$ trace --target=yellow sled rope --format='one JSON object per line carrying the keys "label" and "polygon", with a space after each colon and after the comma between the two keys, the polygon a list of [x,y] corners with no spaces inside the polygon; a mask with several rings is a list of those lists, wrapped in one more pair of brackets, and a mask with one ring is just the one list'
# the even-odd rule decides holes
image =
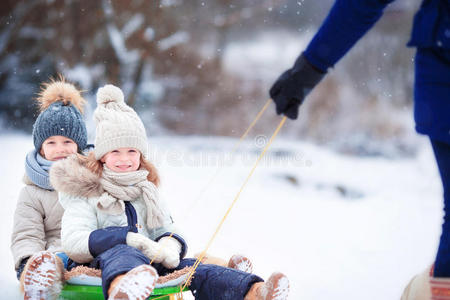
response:
{"label": "yellow sled rope", "polygon": [[226,212],[204,250],[201,252],[188,276],[188,278],[182,288],[184,289],[188,284],[196,269],[205,255],[221,228],[225,221],[238,199],[243,190],[256,169],[256,168],[275,138],[278,134],[285,122],[288,117],[284,116],[278,125],[264,149],[261,153],[258,158],[244,182]]}
{"label": "yellow sled rope", "polygon": [[[200,254],[192,267],[184,284],[177,287],[164,288],[155,290],[155,293],[148,299],[158,299],[179,300],[183,300],[183,292],[188,290],[187,286],[189,283],[196,269],[206,254],[212,243],[218,234],[225,221],[254,172],[257,166],[267,151],[284,124],[287,118],[283,117],[267,144],[259,156],[247,177],[217,227],[204,250]],[[80,292],[89,299],[100,299],[102,295],[102,291],[100,287],[65,285],[60,298],[67,299],[74,299],[78,298]],[[268,107],[272,100],[268,98],[268,100],[236,144],[231,151],[231,155],[234,155],[243,141]],[[220,167],[211,178],[198,196],[194,202],[194,205],[203,193],[212,183],[220,172],[221,168]],[[154,258],[157,257],[162,249],[161,248]],[[169,237],[173,236],[172,232]],[[152,264],[154,259],[149,263]],[[177,288],[177,292],[173,291]]]}
{"label": "yellow sled rope", "polygon": [[[240,138],[238,142],[233,147],[231,152],[231,156],[233,156],[239,148],[239,147],[248,134],[257,122],[261,117],[270,104],[272,100],[268,99],[263,108],[261,109],[242,136]],[[195,197],[191,207],[196,207],[197,203],[207,189],[210,187],[217,177],[222,169],[223,168],[218,168],[216,171],[207,183],[203,188],[199,194]],[[151,265],[154,261],[159,255],[163,248],[160,248],[153,259],[150,262]],[[186,219],[190,218],[191,212],[191,211],[187,213]],[[168,237],[172,237],[174,233],[172,232]]]}
{"label": "yellow sled rope", "polygon": [[[185,290],[197,268],[204,257],[216,237],[229,214],[239,198],[242,192],[249,181],[259,163],[264,156],[286,121],[288,117],[284,116],[278,125],[267,144],[257,159],[249,174],[242,185],[217,227],[204,250],[199,255],[189,273],[186,281],[183,286],[180,287],[180,293],[170,295],[172,299],[183,299],[182,291]],[[268,107],[273,99],[268,99],[266,103],[246,130],[232,150],[232,156],[236,152],[240,145]],[[216,172],[208,182],[208,183],[196,199],[194,205],[206,189],[210,186],[217,176],[221,169],[218,169]],[[151,260],[150,264],[152,264],[154,260],[159,254],[162,249],[160,249],[155,256],[155,258]],[[172,232],[169,236],[170,237],[174,236]],[[153,298],[154,300],[164,296]]]}

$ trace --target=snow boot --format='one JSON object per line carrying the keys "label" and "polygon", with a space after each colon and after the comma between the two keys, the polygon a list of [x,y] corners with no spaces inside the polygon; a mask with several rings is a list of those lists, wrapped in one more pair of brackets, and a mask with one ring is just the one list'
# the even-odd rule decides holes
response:
{"label": "snow boot", "polygon": [[21,278],[21,285],[24,292],[24,300],[37,300],[56,299],[59,295],[62,289],[63,281],[63,266],[61,260],[54,254],[48,251],[42,251],[31,256],[26,265]]}
{"label": "snow boot", "polygon": [[252,285],[244,300],[286,300],[288,296],[289,292],[289,280],[283,273],[274,272],[266,282],[258,282]]}
{"label": "snow boot", "polygon": [[446,278],[430,277],[429,281],[431,292],[431,300],[450,300],[450,278]]}
{"label": "snow boot", "polygon": [[134,268],[123,275],[120,275],[114,279],[109,289],[109,300],[129,299],[138,300],[144,300],[148,298],[152,292],[158,279],[158,275],[156,270],[152,266],[144,264]]}
{"label": "snow boot", "polygon": [[228,267],[231,268],[245,272],[250,273],[254,272],[253,271],[253,266],[249,258],[246,257],[242,255],[236,254],[230,258],[230,259],[228,263]]}
{"label": "snow boot", "polygon": [[431,266],[419,274],[413,277],[406,287],[402,295],[401,300],[450,300],[450,278],[438,277],[433,277],[434,266]]}

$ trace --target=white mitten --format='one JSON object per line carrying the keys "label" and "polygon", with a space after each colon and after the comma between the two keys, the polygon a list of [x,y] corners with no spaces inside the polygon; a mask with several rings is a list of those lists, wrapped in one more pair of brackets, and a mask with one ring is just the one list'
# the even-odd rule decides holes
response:
{"label": "white mitten", "polygon": [[182,247],[182,246],[179,241],[172,237],[167,236],[160,239],[158,242],[160,244],[164,259],[163,259],[162,263],[166,268],[171,269],[175,268],[179,265],[180,261],[180,254]]}
{"label": "white mitten", "polygon": [[127,245],[138,249],[151,260],[157,263],[161,263],[165,257],[162,252],[160,244],[148,238],[141,234],[132,232],[127,233],[126,241]]}

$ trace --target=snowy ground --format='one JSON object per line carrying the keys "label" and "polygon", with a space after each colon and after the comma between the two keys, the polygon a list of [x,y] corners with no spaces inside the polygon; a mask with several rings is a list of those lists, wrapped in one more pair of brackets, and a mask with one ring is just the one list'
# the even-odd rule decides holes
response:
{"label": "snowy ground", "polygon": [[[351,299],[380,300],[399,299],[403,288],[412,276],[433,262],[439,235],[442,213],[441,186],[431,151],[425,139],[421,137],[419,155],[414,158],[392,160],[380,158],[357,158],[340,155],[310,144],[279,139],[275,141],[267,160],[263,161],[256,171],[208,252],[226,258],[235,253],[246,253],[253,261],[256,273],[266,279],[274,270],[283,272],[291,279],[291,299]],[[172,210],[174,218],[188,237],[191,255],[202,250],[249,172],[264,141],[260,138],[244,144],[241,152],[232,160],[228,154],[236,143],[233,139],[196,137],[159,137],[150,139],[150,146],[162,175],[162,191]],[[1,187],[3,200],[0,260],[3,271],[0,276],[1,299],[20,299],[9,244],[13,214],[20,187],[25,153],[32,148],[31,136],[10,133],[0,135]],[[213,184],[204,192],[204,187],[216,172],[217,166],[225,163]]]}

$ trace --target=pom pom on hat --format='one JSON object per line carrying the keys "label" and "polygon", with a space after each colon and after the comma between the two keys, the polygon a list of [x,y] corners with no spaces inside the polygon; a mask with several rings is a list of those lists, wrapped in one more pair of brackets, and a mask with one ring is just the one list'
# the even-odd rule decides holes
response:
{"label": "pom pom on hat", "polygon": [[124,95],[121,89],[113,85],[109,84],[103,87],[98,89],[97,94],[97,103],[98,105],[107,104],[111,102],[114,102],[120,104],[125,104],[124,99]]}
{"label": "pom pom on hat", "polygon": [[113,85],[108,84],[99,89],[97,93],[97,107],[94,113],[94,118],[96,122],[96,135],[94,152],[96,159],[100,159],[109,152],[121,148],[134,148],[140,151],[144,157],[147,157],[147,149],[148,143],[145,128],[141,120],[134,110],[125,103],[123,93],[121,89]]}
{"label": "pom pom on hat", "polygon": [[82,114],[86,101],[81,95],[79,90],[73,85],[65,81],[65,80],[61,75],[58,81],[53,79],[49,82],[42,85],[41,90],[36,99],[38,101],[39,105],[40,112],[42,112],[48,108],[52,104],[59,101],[63,102],[64,105],[71,105],[75,106]]}
{"label": "pom pom on hat", "polygon": [[87,132],[84,121],[81,114],[86,101],[81,95],[80,91],[76,87],[70,83],[66,82],[61,75],[58,80],[53,80],[43,84],[41,90],[36,99],[39,104],[40,113],[33,126],[33,140],[36,151],[40,151],[43,142],[48,138],[52,136],[64,136],[73,140],[78,146],[78,150],[85,150],[87,143]]}

